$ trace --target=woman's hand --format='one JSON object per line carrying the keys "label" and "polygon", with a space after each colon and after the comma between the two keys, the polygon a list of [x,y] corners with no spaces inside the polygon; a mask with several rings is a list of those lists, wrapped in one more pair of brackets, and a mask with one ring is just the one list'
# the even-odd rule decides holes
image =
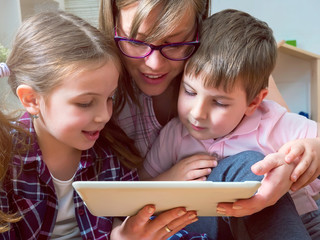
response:
{"label": "woman's hand", "polygon": [[187,225],[198,220],[197,216],[195,211],[186,211],[186,209],[182,207],[175,208],[162,213],[152,220],[149,219],[155,213],[155,207],[152,205],[148,205],[143,208],[135,215],[127,218],[121,225],[114,228],[111,233],[111,240],[165,240],[179,231]]}
{"label": "woman's hand", "polygon": [[[269,170],[265,175],[261,183],[260,187],[255,195],[249,199],[242,200],[238,200],[233,203],[219,203],[217,208],[218,212],[224,215],[231,216],[240,217],[250,215],[260,211],[265,208],[269,206],[274,205],[284,194],[288,192],[292,184],[290,177],[292,171],[294,167],[294,164],[287,164],[284,160],[285,154],[278,152],[279,153],[268,154],[261,162],[272,163],[273,169]],[[255,164],[252,168],[253,172],[258,175],[262,175],[260,170],[260,165]]]}
{"label": "woman's hand", "polygon": [[204,154],[198,154],[191,156],[181,160],[168,170],[151,180],[161,181],[159,180],[167,181],[187,181],[192,180],[205,181],[212,170],[212,168],[217,166],[217,161],[216,157]]}

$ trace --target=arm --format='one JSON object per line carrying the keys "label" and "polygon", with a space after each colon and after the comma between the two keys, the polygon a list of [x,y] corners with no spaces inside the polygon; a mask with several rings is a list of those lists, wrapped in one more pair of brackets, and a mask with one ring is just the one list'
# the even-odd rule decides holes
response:
{"label": "arm", "polygon": [[153,178],[146,170],[144,167],[139,169],[139,175],[140,179],[144,180],[163,181],[187,181],[192,180],[205,181],[208,175],[210,174],[213,167],[217,166],[217,162],[215,157],[209,155],[203,154],[197,154],[190,157],[181,160],[176,164],[166,171]]}
{"label": "arm", "polygon": [[[197,216],[195,211],[186,211],[186,209],[181,207],[172,209],[162,213],[152,220],[149,219],[155,211],[155,207],[151,205],[147,205],[136,214],[135,216],[129,217],[121,224],[119,222],[115,224],[113,229],[111,233],[111,240],[163,240],[168,238],[173,235],[187,225],[198,220]],[[167,227],[173,231],[168,232],[165,227]]]}
{"label": "arm", "polygon": [[[292,182],[290,179],[290,175],[294,167],[294,164],[287,164],[284,160],[285,154],[277,152],[268,155],[261,161],[272,162],[275,168],[266,173],[261,183],[261,185],[258,191],[254,196],[249,199],[243,200],[238,200],[233,203],[218,203],[218,209],[223,213],[230,216],[240,217],[250,215],[260,211],[265,208],[274,204],[291,188]],[[255,168],[259,168],[259,165],[252,165],[253,172],[255,172]]]}
{"label": "arm", "polygon": [[[307,127],[310,131],[303,136],[309,136],[315,138],[303,138],[291,141],[285,144],[275,153],[269,154],[262,160],[252,166],[252,171],[258,175],[264,175],[264,178],[257,194],[248,200],[241,200],[237,201],[233,204],[222,204],[218,206],[225,209],[225,213],[234,216],[243,216],[252,214],[274,204],[278,199],[290,189],[297,190],[301,187],[313,181],[320,173],[319,167],[320,163],[320,138],[316,136],[315,132],[317,129],[315,122],[312,123],[308,120],[311,125],[303,125],[299,124],[300,130],[298,130],[298,126],[296,124],[292,129],[296,129],[296,133]],[[275,130],[275,134],[278,134],[281,130],[281,126],[280,129]],[[287,131],[292,131],[290,127]],[[293,185],[291,184],[296,180],[297,180]]]}
{"label": "arm", "polygon": [[[317,137],[313,138],[299,139],[291,141],[283,145],[278,151],[286,154],[284,160],[288,163],[293,163],[296,165],[291,175],[291,181],[294,182],[291,188],[291,190],[295,191],[307,185],[316,179],[320,174],[320,143],[319,130],[317,130]],[[261,175],[266,173],[281,164],[282,159],[280,162],[268,161],[268,159],[264,159],[253,166],[253,172],[256,174]],[[317,129],[320,129],[320,123],[317,123]]]}
{"label": "arm", "polygon": [[[186,147],[186,142],[182,136],[183,126],[178,119],[173,119],[161,130],[160,134],[152,146],[146,157],[143,166],[139,171],[139,177],[143,180],[181,181],[188,180],[205,180],[207,175],[210,174],[212,167],[215,167],[217,163],[216,158],[207,154],[195,154],[196,151],[206,151],[201,148],[194,148],[194,144],[198,142],[187,143]],[[185,154],[190,156],[180,160],[181,156],[179,155],[180,150]],[[191,151],[187,152],[190,150],[190,146],[193,147]]]}

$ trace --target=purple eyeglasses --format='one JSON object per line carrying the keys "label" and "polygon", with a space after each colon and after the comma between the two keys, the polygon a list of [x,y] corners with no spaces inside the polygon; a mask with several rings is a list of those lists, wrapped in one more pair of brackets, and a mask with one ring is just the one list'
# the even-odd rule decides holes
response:
{"label": "purple eyeglasses", "polygon": [[158,46],[134,39],[130,39],[123,37],[118,36],[115,28],[115,35],[114,39],[118,47],[123,54],[128,57],[138,59],[144,58],[152,54],[153,50],[159,50],[162,55],[166,58],[173,61],[180,61],[185,60],[191,57],[193,53],[197,50],[200,44],[198,37],[198,32],[197,34],[196,41],[186,42],[181,42],[158,45]]}

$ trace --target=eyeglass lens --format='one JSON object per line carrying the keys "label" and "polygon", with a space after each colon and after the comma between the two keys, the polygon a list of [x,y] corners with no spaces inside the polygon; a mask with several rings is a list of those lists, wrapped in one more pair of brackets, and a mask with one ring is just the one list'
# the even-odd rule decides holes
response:
{"label": "eyeglass lens", "polygon": [[[119,40],[118,44],[122,52],[128,56],[136,58],[142,58],[148,55],[152,50],[152,48],[148,45],[144,43],[126,40]],[[187,58],[193,53],[195,49],[195,45],[185,44],[177,44],[173,45],[170,45],[162,47],[161,52],[164,57],[171,59],[183,59]]]}

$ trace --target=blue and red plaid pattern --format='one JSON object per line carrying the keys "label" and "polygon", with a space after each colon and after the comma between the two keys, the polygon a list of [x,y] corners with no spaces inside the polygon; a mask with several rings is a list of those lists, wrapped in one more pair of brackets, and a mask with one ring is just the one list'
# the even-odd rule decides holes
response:
{"label": "blue and red plaid pattern", "polygon": [[[58,201],[50,173],[42,158],[42,154],[38,145],[35,141],[29,150],[22,157],[16,156],[13,160],[13,168],[10,170],[3,186],[7,194],[9,209],[5,209],[6,205],[1,207],[6,211],[9,210],[13,212],[18,212],[23,216],[22,220],[17,223],[13,224],[10,232],[6,234],[0,235],[0,239],[9,239],[10,234],[12,239],[17,239],[21,240],[26,239],[50,239],[55,224],[58,211]],[[139,180],[136,171],[130,171],[121,165],[116,156],[109,150],[107,146],[99,146],[97,143],[93,148],[83,151],[78,169],[74,179],[76,181],[128,181]],[[83,239],[109,239],[112,227],[113,217],[96,217],[91,214],[78,194],[74,191],[74,201],[76,218],[80,229],[81,235]],[[32,121],[27,113],[19,120],[28,127],[28,131],[34,136],[35,134]],[[21,163],[23,168],[21,171]]]}

